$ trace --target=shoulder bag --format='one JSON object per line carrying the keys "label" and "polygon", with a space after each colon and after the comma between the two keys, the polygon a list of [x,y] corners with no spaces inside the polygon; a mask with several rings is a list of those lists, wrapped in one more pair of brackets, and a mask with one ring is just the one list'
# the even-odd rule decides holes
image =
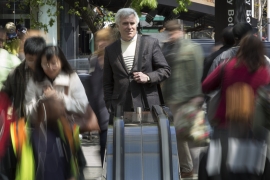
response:
{"label": "shoulder bag", "polygon": [[[221,93],[221,86],[220,84],[220,88],[217,90],[213,92],[209,95],[210,97],[207,103],[207,114],[208,120],[211,126],[215,126],[217,123],[214,118],[220,101]],[[226,63],[223,63],[221,66],[221,71],[219,75],[220,82],[222,85],[222,80]]]}
{"label": "shoulder bag", "polygon": [[[69,120],[70,120],[77,124],[80,128],[80,133],[92,131],[100,131],[100,126],[99,128],[98,120],[93,110],[89,104],[88,103],[85,114],[81,114],[72,112],[66,112]],[[68,87],[65,87],[65,93],[67,96],[68,92]]]}

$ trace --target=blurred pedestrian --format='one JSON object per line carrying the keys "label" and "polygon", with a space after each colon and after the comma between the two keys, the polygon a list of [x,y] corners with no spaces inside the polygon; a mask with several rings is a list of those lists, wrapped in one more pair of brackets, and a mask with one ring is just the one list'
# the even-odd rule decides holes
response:
{"label": "blurred pedestrian", "polygon": [[[245,138],[250,137],[250,128],[251,124],[240,123],[242,119],[237,120],[240,122],[231,122],[230,119],[227,119],[227,115],[231,106],[228,105],[228,93],[229,93],[228,89],[237,83],[244,83],[250,86],[252,90],[252,94],[246,97],[244,101],[238,108],[242,109],[248,105],[243,103],[249,102],[249,98],[257,94],[257,91],[260,86],[268,84],[270,81],[270,77],[266,63],[264,55],[265,51],[264,47],[261,41],[251,33],[250,33],[245,36],[241,37],[241,42],[240,42],[236,56],[226,63],[220,65],[203,81],[202,85],[202,89],[204,93],[208,93],[221,87],[221,94],[220,99],[214,119],[217,125],[214,128],[213,139],[220,140],[221,144],[222,152],[221,163],[221,167],[215,163],[211,165],[220,168],[220,175],[222,179],[232,179],[233,175],[229,173],[227,166],[228,140],[229,137],[236,138]],[[237,101],[234,99],[236,104]]]}
{"label": "blurred pedestrian", "polygon": [[137,27],[139,20],[137,13],[132,8],[122,8],[115,14],[115,21],[120,34],[121,38],[105,48],[103,81],[104,97],[107,108],[111,114],[111,117],[115,116],[117,111],[116,106],[121,105],[124,111],[133,111],[138,107],[145,107],[142,98],[142,90],[144,92],[150,108],[154,105],[159,105],[160,103],[156,84],[160,83],[170,76],[170,69],[162,53],[157,39],[137,34]]}
{"label": "blurred pedestrian", "polygon": [[[171,68],[172,73],[170,78],[165,81],[163,85],[164,99],[168,105],[172,112],[174,116],[174,122],[179,120],[175,115],[178,110],[185,104],[196,99],[199,108],[203,101],[201,89],[201,79],[203,67],[203,53],[202,49],[200,45],[189,40],[184,38],[184,31],[181,27],[181,24],[176,20],[170,20],[165,25],[166,30],[168,33],[168,42],[164,44],[162,49],[165,57],[168,63]],[[177,136],[177,142],[179,161],[181,174],[181,178],[193,177],[193,164],[187,140],[179,133]]]}
{"label": "blurred pedestrian", "polygon": [[269,168],[270,168],[269,162],[270,164],[270,159],[269,155],[270,151],[270,140],[269,136],[270,130],[270,125],[269,121],[270,117],[269,109],[270,105],[269,97],[270,89],[270,84],[258,88],[260,89],[257,92],[258,96],[256,97],[255,110],[254,114],[253,125],[252,123],[253,129],[254,137],[261,142],[265,142],[267,145],[267,157],[266,161],[265,174],[264,172],[265,179],[270,179],[270,172]]}
{"label": "blurred pedestrian", "polygon": [[90,60],[90,64],[91,64],[90,68],[91,78],[89,82],[89,86],[92,88],[89,88],[89,92],[87,92],[89,101],[98,119],[99,124],[101,131],[99,134],[100,138],[100,148],[101,162],[103,166],[103,164],[107,138],[107,132],[109,120],[109,114],[104,101],[103,86],[103,77],[104,55],[104,51],[107,46],[116,40],[114,34],[116,34],[115,30],[113,28],[109,27],[100,30],[96,33],[94,38],[95,42],[95,47],[96,49],[93,55]]}
{"label": "blurred pedestrian", "polygon": [[237,23],[233,28],[233,32],[235,43],[233,47],[232,47],[215,58],[212,64],[210,70],[209,68],[208,74],[209,74],[214,71],[214,69],[218,67],[218,65],[225,61],[230,59],[234,57],[235,57],[236,54],[239,48],[239,44],[241,40],[246,34],[251,33],[252,33],[253,30],[251,25],[250,24],[245,22],[246,23]]}
{"label": "blurred pedestrian", "polygon": [[0,66],[0,89],[2,88],[3,84],[3,83],[6,79],[7,78],[9,73],[17,66],[21,63],[17,56],[11,54],[7,51],[4,49],[0,48],[0,57],[1,61]]}
{"label": "blurred pedestrian", "polygon": [[[23,104],[25,97],[25,92],[27,84],[29,80],[33,75],[33,73],[35,70],[35,66],[37,58],[44,48],[45,48],[46,44],[44,38],[36,36],[37,37],[34,36],[26,40],[24,47],[25,56],[26,56],[25,60],[11,72],[10,73],[5,81],[1,90],[2,91],[6,92],[10,98],[11,99],[13,99],[13,104],[18,118],[25,117],[25,112]],[[15,59],[19,60],[17,57]]]}
{"label": "blurred pedestrian", "polygon": [[[33,73],[35,64],[37,57],[41,52],[46,45],[45,40],[40,37],[32,37],[27,40],[24,47],[24,50],[26,54],[26,58],[22,63],[15,55],[9,54],[5,49],[0,49],[1,52],[4,51],[4,53],[0,53],[0,57],[5,54],[6,57],[0,58],[2,62],[9,61],[10,64],[12,62],[11,58],[16,60],[18,67],[14,66],[14,69],[8,74],[7,78],[4,78],[3,86],[1,88],[1,92],[5,93],[9,98],[12,102],[15,114],[16,114],[17,120],[22,119],[20,118],[25,118],[25,114],[24,103],[26,87],[29,80]],[[1,171],[10,179],[15,179],[17,163],[19,159],[16,155],[15,150],[12,145],[10,141],[7,147],[7,151],[4,157],[1,161]],[[0,74],[5,71],[0,70]],[[3,76],[1,74],[0,78]]]}
{"label": "blurred pedestrian", "polygon": [[27,28],[20,24],[19,23],[16,27],[16,31],[17,35],[20,40],[20,48],[18,54],[19,59],[23,60],[25,59],[25,55],[23,49],[26,38],[27,32]]}
{"label": "blurred pedestrian", "polygon": [[232,32],[233,28],[232,26],[228,26],[230,27],[226,27],[222,32],[222,43],[223,45],[218,50],[214,52],[209,56],[204,59],[204,65],[202,79],[201,81],[203,82],[203,81],[206,77],[208,74],[208,72],[215,58],[219,55],[233,46],[235,42],[234,40],[233,31]]}
{"label": "blurred pedestrian", "polygon": [[5,26],[5,27],[7,34],[7,39],[5,44],[4,47],[8,52],[14,55],[18,56],[20,47],[20,40],[17,35],[16,31],[16,27],[14,23],[12,22],[8,22]]}
{"label": "blurred pedestrian", "polygon": [[[35,131],[33,139],[33,145],[35,154],[36,164],[44,166],[36,174],[38,179],[49,180],[54,179],[61,180],[65,180],[69,178],[84,179],[83,168],[86,164],[80,145],[78,134],[77,126],[68,124],[71,122],[62,121],[64,115],[66,111],[81,114],[85,114],[89,103],[83,86],[77,74],[72,69],[62,51],[58,46],[46,46],[41,53],[36,63],[36,70],[34,76],[30,79],[26,89],[25,98],[26,114],[31,116],[32,120],[37,123],[37,131]],[[44,122],[40,115],[40,109],[46,116],[48,121],[47,124],[47,130],[44,137],[40,134],[43,130],[39,129]],[[45,159],[39,156],[41,152],[47,155]],[[46,143],[41,145],[39,142],[46,139]],[[45,111],[43,108],[43,104],[45,104]],[[59,154],[58,152],[68,152]],[[45,146],[47,149],[43,150]]]}
{"label": "blurred pedestrian", "polygon": [[27,32],[27,28],[23,25],[21,24],[17,24],[16,27],[16,32],[19,39],[24,39],[25,36]]}

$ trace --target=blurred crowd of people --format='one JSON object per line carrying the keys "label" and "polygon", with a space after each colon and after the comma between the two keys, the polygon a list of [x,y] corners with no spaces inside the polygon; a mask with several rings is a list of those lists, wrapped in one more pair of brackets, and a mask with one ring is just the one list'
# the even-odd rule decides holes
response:
{"label": "blurred crowd of people", "polygon": [[[95,35],[95,51],[89,59],[91,78],[89,82],[91,88],[90,92],[86,92],[78,74],[74,72],[60,47],[46,44],[45,38],[39,33],[32,33],[23,26],[8,22],[4,28],[0,28],[0,99],[0,123],[2,127],[0,141],[0,178],[4,179],[51,180],[84,179],[83,170],[86,164],[78,134],[86,131],[76,123],[76,116],[82,119],[90,112],[92,121],[97,120],[99,127],[101,161],[103,165],[106,146],[108,124],[112,122],[114,117],[119,115],[118,107],[122,106],[124,111],[133,111],[142,106],[146,110],[151,110],[152,105],[160,104],[159,84],[161,84],[164,100],[172,112],[175,124],[181,121],[187,121],[183,117],[183,109],[189,106],[202,110],[204,104],[206,108],[205,120],[209,123],[210,139],[209,149],[200,156],[199,179],[221,179],[226,180],[239,179],[267,179],[269,175],[269,137],[269,101],[270,63],[261,40],[254,35],[250,24],[243,22],[224,29],[222,33],[222,46],[208,57],[204,57],[201,45],[189,39],[184,39],[185,32],[178,20],[170,20],[164,24],[168,37],[161,48],[157,39],[139,34],[137,30],[139,18],[136,12],[130,8],[123,8],[116,13],[115,20],[117,29],[109,27],[99,30]],[[189,139],[182,133],[176,129],[177,146],[181,178],[193,177],[194,169],[189,146]],[[262,166],[253,165],[249,169],[245,160],[239,158],[239,165],[235,165],[239,155],[232,147],[240,148],[244,139],[247,149],[252,148],[248,157]],[[211,99],[219,93],[218,99],[215,110],[211,109]],[[261,148],[254,153],[254,141]]]}
{"label": "blurred crowd of people", "polygon": [[[5,29],[1,29],[1,73],[6,73],[1,75],[1,119],[2,131],[5,136],[1,136],[0,145],[1,158],[0,163],[0,173],[1,179],[61,179],[65,180],[70,179],[84,179],[83,170],[86,163],[80,144],[79,134],[83,128],[75,123],[71,123],[76,114],[81,119],[91,117],[93,119],[97,119],[91,108],[88,112],[89,103],[83,86],[78,76],[71,67],[62,51],[58,46],[48,45],[42,33],[37,32],[31,33],[23,26],[17,25],[17,30],[15,25],[11,22],[6,25]],[[83,116],[88,113],[89,116]]]}

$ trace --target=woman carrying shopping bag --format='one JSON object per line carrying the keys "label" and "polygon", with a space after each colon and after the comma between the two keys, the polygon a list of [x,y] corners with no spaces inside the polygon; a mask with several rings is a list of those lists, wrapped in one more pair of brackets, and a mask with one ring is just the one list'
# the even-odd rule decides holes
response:
{"label": "woman carrying shopping bag", "polygon": [[[251,34],[248,34],[241,40],[239,49],[235,57],[225,64],[222,64],[218,67],[206,78],[202,84],[202,89],[204,93],[208,93],[220,87],[221,87],[221,95],[217,110],[215,113],[215,120],[218,124],[214,129],[213,140],[219,140],[221,144],[222,154],[221,161],[220,174],[222,179],[230,179],[229,172],[226,165],[227,159],[227,154],[229,146],[228,141],[229,136],[236,138],[251,138],[251,131],[250,126],[253,112],[252,97],[256,97],[257,91],[260,86],[268,84],[270,82],[270,78],[264,55],[265,51],[263,44],[260,40]],[[251,101],[245,101],[234,103],[240,97],[234,95],[242,91],[244,92],[242,100],[249,100]],[[250,116],[246,117],[241,117],[241,111],[245,112],[246,108],[250,108]],[[223,70],[221,82],[220,80],[220,75]],[[239,111],[235,111],[238,107]],[[214,174],[219,173],[218,170]]]}
{"label": "woman carrying shopping bag", "polygon": [[37,130],[33,134],[33,145],[35,154],[37,169],[36,176],[44,180],[58,179],[69,179],[73,178],[78,179],[84,179],[82,170],[85,165],[85,161],[84,156],[81,150],[78,134],[79,134],[79,127],[81,131],[90,130],[88,118],[90,118],[97,123],[96,117],[89,105],[83,86],[78,76],[71,68],[61,49],[56,46],[47,46],[41,54],[36,63],[36,69],[34,78],[30,80],[27,86],[25,98],[26,113],[31,119]]}

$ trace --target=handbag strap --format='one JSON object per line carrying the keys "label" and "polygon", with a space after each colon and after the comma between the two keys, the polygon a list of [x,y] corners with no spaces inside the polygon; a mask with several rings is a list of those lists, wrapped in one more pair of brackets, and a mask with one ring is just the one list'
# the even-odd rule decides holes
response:
{"label": "handbag strap", "polygon": [[227,60],[225,60],[221,65],[221,71],[219,75],[220,83],[221,81],[220,88],[221,88],[223,81],[223,77],[225,72],[225,68],[226,64],[231,60],[229,59]]}
{"label": "handbag strap", "polygon": [[161,106],[165,106],[165,102],[163,96],[160,84],[157,84],[158,93],[161,105]]}
{"label": "handbag strap", "polygon": [[[141,92],[142,99],[144,111],[149,111],[150,109],[150,108],[147,98],[145,90],[142,84],[140,84]],[[140,58],[139,56],[137,65],[138,69],[138,72],[141,72],[142,67],[141,56]],[[142,51],[142,46],[140,46],[139,49],[139,53],[143,52]],[[141,41],[143,40],[143,36],[141,36]]]}

